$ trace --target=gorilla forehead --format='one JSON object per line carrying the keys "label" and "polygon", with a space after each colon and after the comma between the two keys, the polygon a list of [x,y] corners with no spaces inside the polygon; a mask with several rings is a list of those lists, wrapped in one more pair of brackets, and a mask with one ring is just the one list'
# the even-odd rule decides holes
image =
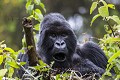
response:
{"label": "gorilla forehead", "polygon": [[55,21],[61,21],[59,22],[65,21],[65,19],[61,14],[57,13],[51,13],[47,15],[44,17],[43,23],[45,23],[43,24],[50,22],[48,23],[53,23]]}
{"label": "gorilla forehead", "polygon": [[42,31],[47,28],[55,27],[59,28],[62,27],[60,28],[65,27],[67,27],[65,28],[71,29],[71,28],[67,21],[66,20],[61,14],[57,13],[51,13],[47,15],[46,15],[43,20],[41,24],[41,31]]}

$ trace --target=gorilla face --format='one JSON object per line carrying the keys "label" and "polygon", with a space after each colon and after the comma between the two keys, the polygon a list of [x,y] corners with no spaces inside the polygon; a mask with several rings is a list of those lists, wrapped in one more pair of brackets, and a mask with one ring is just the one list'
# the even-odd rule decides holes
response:
{"label": "gorilla face", "polygon": [[42,60],[48,64],[50,64],[50,62],[54,61],[53,67],[57,67],[62,68],[60,67],[66,68],[64,67],[69,67],[71,66],[72,58],[73,55],[75,51],[76,45],[76,37],[71,28],[70,27],[70,26],[64,18],[61,17],[63,16],[57,13],[55,13],[51,14],[53,13],[50,14],[45,16],[44,20],[42,21],[41,26],[40,38],[38,44],[38,52]]}

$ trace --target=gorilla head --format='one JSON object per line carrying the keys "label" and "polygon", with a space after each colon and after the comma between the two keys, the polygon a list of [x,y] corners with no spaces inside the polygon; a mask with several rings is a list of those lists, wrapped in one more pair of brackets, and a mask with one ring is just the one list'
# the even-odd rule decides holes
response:
{"label": "gorilla head", "polygon": [[47,15],[46,15],[41,23],[41,28],[40,35],[37,47],[38,51],[38,53],[40,57],[45,63],[50,64],[53,60],[54,62],[53,67],[56,68],[70,68],[72,65],[72,57],[76,49],[77,41],[76,42],[76,37],[73,31],[68,23],[62,15],[58,13],[51,13]]}

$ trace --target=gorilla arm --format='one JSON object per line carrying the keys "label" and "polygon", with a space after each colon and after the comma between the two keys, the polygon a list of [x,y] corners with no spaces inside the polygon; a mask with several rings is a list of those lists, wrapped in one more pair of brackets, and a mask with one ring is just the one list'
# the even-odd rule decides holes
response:
{"label": "gorilla arm", "polygon": [[[77,55],[80,55],[82,58],[87,59],[97,66],[105,70],[107,67],[108,61],[107,63],[108,60],[101,48],[96,44],[96,43],[89,41],[85,43],[81,46],[80,46],[78,50],[77,50],[79,54]],[[109,71],[114,75],[115,72],[113,68]]]}
{"label": "gorilla arm", "polygon": [[[95,73],[96,73],[96,75],[100,76],[101,75],[106,71],[104,69],[99,67],[92,62],[88,59],[85,59],[78,55],[78,53],[75,53],[73,56],[73,66],[74,70],[81,72],[79,73],[83,75],[87,74],[87,75],[91,74],[91,75]],[[77,48],[77,50],[78,50],[78,49]]]}
{"label": "gorilla arm", "polygon": [[106,69],[108,59],[107,61],[107,58],[104,53],[101,49],[96,43],[92,42],[88,41],[90,42],[87,42],[81,46],[80,47],[80,51],[79,49],[80,56],[84,58],[85,59],[87,59],[94,63],[95,65],[101,68]]}

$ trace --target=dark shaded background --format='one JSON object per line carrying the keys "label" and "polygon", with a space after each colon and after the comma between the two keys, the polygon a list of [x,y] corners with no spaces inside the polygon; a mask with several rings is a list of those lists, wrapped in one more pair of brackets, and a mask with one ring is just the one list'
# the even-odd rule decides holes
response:
{"label": "dark shaded background", "polygon": [[[94,11],[94,14],[90,15],[89,12],[90,7],[92,3],[92,0],[43,0],[42,1],[45,5],[47,11],[46,14],[52,12],[58,12],[64,15],[66,19],[67,19],[71,26],[74,30],[76,34],[79,41],[80,42],[84,42],[82,41],[87,40],[91,37],[100,38],[102,38],[105,33],[104,28],[103,24],[104,25],[105,23],[100,20],[102,18],[97,19],[94,23],[92,27],[90,27],[90,22],[92,18],[96,13],[97,15],[97,11]],[[25,6],[26,0],[0,0],[0,42],[4,40],[5,40],[5,42],[8,46],[9,47],[13,48],[13,49],[17,50],[21,49],[22,45],[22,40],[23,34],[21,22],[23,17],[27,16]],[[115,4],[116,8],[116,10],[111,10],[110,8],[110,15],[114,15],[113,14],[120,16],[119,11],[120,13],[120,0],[104,0],[108,2],[108,3],[112,3]],[[43,14],[45,14],[44,11]],[[93,0],[94,1],[96,0]]]}

